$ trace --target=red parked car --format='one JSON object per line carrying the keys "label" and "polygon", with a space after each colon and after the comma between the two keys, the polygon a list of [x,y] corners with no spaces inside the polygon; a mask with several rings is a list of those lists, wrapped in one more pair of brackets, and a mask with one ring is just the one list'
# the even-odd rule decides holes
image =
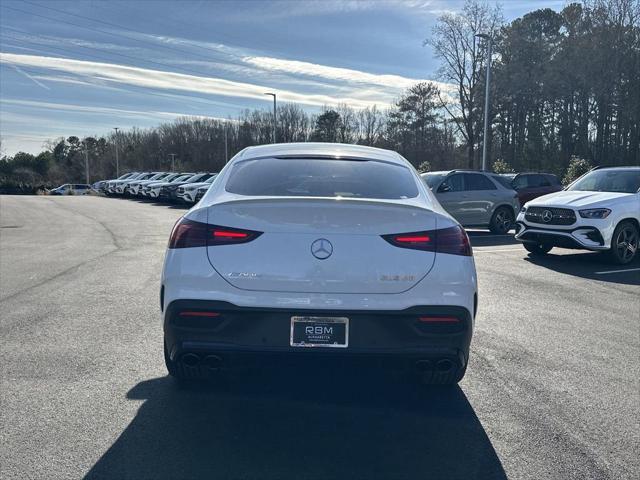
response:
{"label": "red parked car", "polygon": [[563,188],[559,179],[554,174],[540,173],[519,173],[517,174],[503,174],[502,177],[506,178],[512,188],[517,192],[519,200],[521,206],[527,202],[540,196],[559,191]]}

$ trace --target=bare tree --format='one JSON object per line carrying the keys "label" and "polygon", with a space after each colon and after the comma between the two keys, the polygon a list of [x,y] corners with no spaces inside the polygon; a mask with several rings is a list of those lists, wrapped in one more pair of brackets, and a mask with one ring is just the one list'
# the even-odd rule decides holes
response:
{"label": "bare tree", "polygon": [[284,143],[307,141],[309,126],[309,117],[300,106],[292,103],[286,103],[278,106],[278,114],[280,137]]}
{"label": "bare tree", "polygon": [[359,131],[358,135],[359,139],[359,143],[370,146],[376,145],[379,143],[385,123],[385,116],[375,105],[372,107],[367,107],[358,111],[358,127]]}
{"label": "bare tree", "polygon": [[338,128],[338,141],[342,143],[354,143],[356,140],[358,132],[358,118],[354,109],[343,103],[337,106],[337,111],[340,117],[340,122]]}
{"label": "bare tree", "polygon": [[490,8],[485,1],[475,0],[467,0],[461,13],[446,13],[440,16],[432,31],[432,37],[426,40],[423,44],[433,46],[436,57],[443,61],[438,73],[442,80],[455,86],[456,102],[440,97],[441,105],[453,119],[466,144],[469,168],[474,168],[476,147],[480,129],[480,118],[478,106],[478,97],[481,92],[482,71],[486,61],[486,46],[478,43],[477,34],[494,35],[502,22],[501,12],[498,6]]}

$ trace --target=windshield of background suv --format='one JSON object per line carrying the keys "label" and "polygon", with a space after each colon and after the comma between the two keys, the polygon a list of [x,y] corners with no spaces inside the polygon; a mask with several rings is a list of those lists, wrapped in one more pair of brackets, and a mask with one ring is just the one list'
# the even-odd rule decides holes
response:
{"label": "windshield of background suv", "polygon": [[567,190],[572,191],[594,191],[607,192],[630,193],[636,193],[640,188],[640,170],[594,170],[572,184]]}
{"label": "windshield of background suv", "polygon": [[184,181],[193,176],[192,174],[188,174],[186,175],[182,175],[177,177],[170,181],[172,182],[169,183],[175,183],[179,182]]}
{"label": "windshield of background suv", "polygon": [[509,189],[513,189],[514,188],[512,184],[512,182],[515,177],[515,175],[509,176],[511,175],[505,175],[495,174],[497,175],[492,175],[492,178],[498,182],[504,187]]}
{"label": "windshield of background suv", "polygon": [[429,188],[433,189],[433,188],[439,184],[441,180],[446,175],[442,174],[430,173],[425,173],[427,174],[422,174],[421,176]]}
{"label": "windshield of background suv", "polygon": [[294,158],[263,158],[238,162],[234,165],[225,188],[228,192],[242,195],[259,196],[291,196],[338,197],[392,199],[404,199],[413,198],[418,195],[417,185],[409,169],[404,166],[373,160],[330,159],[318,158],[307,159]]}
{"label": "windshield of background suv", "polygon": [[206,174],[200,173],[201,174],[197,174],[193,175],[184,182],[189,183],[197,183],[195,182],[201,183],[208,179],[211,175],[210,174]]}

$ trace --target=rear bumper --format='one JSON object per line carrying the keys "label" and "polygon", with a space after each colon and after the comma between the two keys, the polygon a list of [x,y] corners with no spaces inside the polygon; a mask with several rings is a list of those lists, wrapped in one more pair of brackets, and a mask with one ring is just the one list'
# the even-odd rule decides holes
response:
{"label": "rear bumper", "polygon": [[[466,365],[473,328],[471,313],[466,308],[457,306],[415,306],[400,311],[350,310],[321,310],[239,307],[227,302],[195,300],[176,300],[169,304],[164,314],[165,345],[171,359],[175,361],[188,353],[194,353],[203,358],[207,355],[217,355],[225,367],[241,367],[251,363],[261,364],[266,359],[278,361],[282,360],[323,358],[332,359],[376,359],[385,360],[385,365],[401,367],[415,366],[418,361],[431,360],[436,362],[444,358],[452,360],[460,369]],[[290,346],[291,317],[296,315],[311,316],[337,316],[349,318],[349,346],[345,348],[331,348],[327,347],[303,348]],[[440,324],[420,322],[419,317],[426,315],[445,315],[455,317],[458,322]],[[181,317],[179,313],[186,310],[213,312],[220,314],[215,317]]]}

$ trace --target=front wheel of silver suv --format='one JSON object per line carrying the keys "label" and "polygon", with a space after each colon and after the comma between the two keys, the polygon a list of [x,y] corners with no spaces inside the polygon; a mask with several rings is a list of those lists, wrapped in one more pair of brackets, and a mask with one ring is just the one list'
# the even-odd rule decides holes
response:
{"label": "front wheel of silver suv", "polygon": [[496,209],[490,221],[489,228],[492,233],[497,234],[503,235],[507,233],[512,228],[515,219],[513,210],[509,207],[503,206]]}
{"label": "front wheel of silver suv", "polygon": [[640,232],[639,234],[638,228],[633,222],[625,221],[619,224],[614,231],[609,252],[609,256],[614,263],[623,265],[631,262],[636,256],[639,244]]}

